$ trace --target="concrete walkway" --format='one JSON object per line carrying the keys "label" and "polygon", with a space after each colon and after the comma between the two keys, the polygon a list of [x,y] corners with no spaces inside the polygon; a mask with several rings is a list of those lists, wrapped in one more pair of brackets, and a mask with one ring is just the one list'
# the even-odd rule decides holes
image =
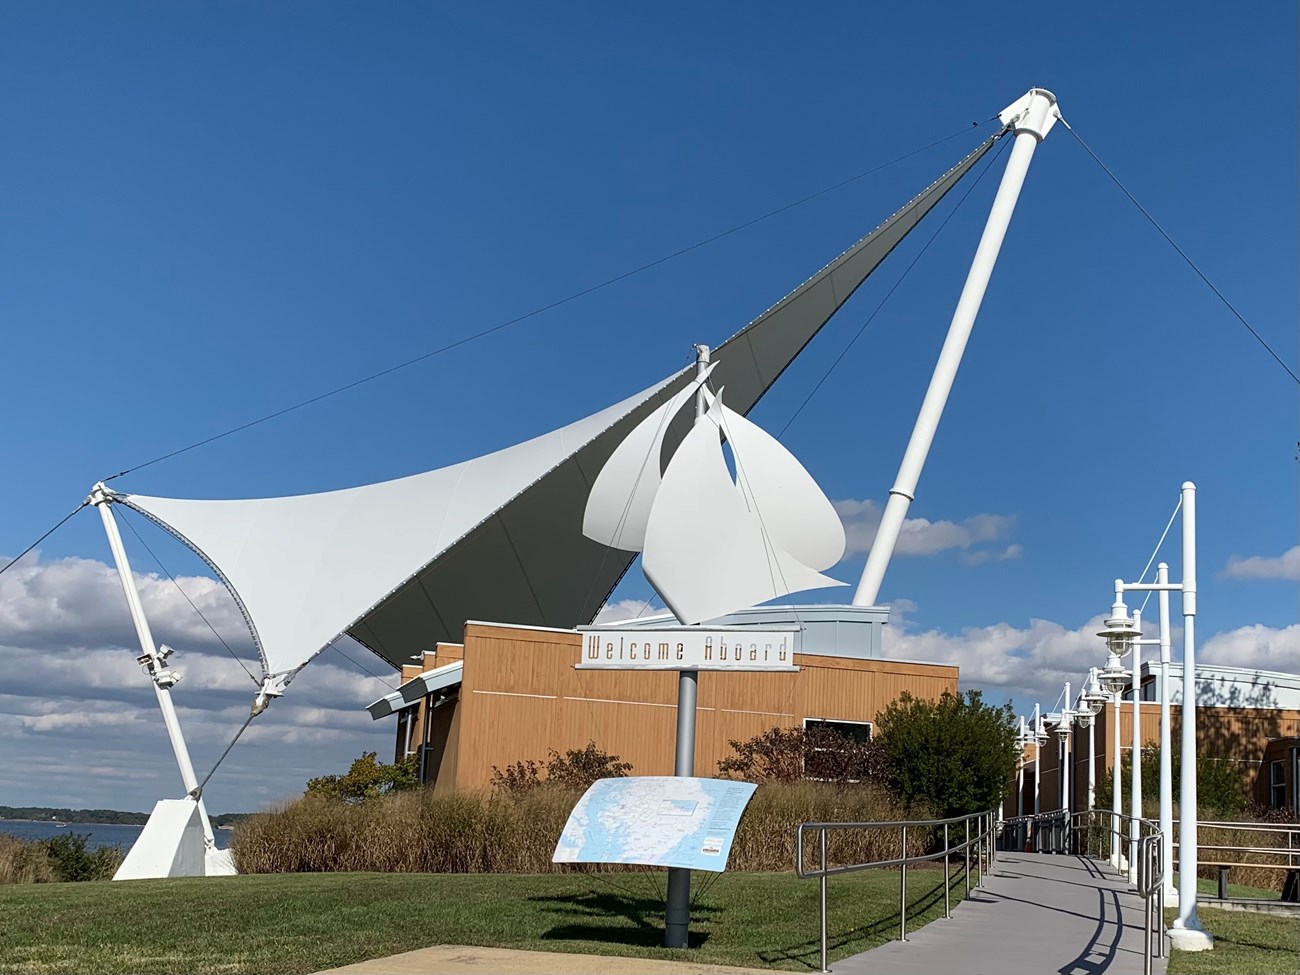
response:
{"label": "concrete walkway", "polygon": [[317,975],[469,975],[491,973],[506,975],[611,975],[709,975],[716,972],[734,975],[774,975],[770,969],[757,970],[683,962],[569,953],[442,945],[333,969]]}
{"label": "concrete walkway", "polygon": [[[835,975],[914,975],[950,972],[980,975],[1142,975],[1144,904],[1107,866],[1080,856],[1000,852],[985,887],[972,889],[970,898],[954,909],[952,919],[939,919],[909,934],[907,942],[893,942],[830,965]],[[1165,959],[1155,958],[1152,971],[1165,975]]]}

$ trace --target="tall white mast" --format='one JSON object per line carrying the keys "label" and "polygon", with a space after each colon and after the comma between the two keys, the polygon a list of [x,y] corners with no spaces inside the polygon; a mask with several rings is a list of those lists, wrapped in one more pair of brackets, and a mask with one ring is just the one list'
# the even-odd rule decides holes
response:
{"label": "tall white mast", "polygon": [[1036,146],[1060,117],[1053,93],[1035,87],[1001,113],[1003,123],[1011,126],[1016,138],[954,315],[875,538],[853,601],[858,606],[875,606],[883,580],[947,400]]}
{"label": "tall white mast", "polygon": [[155,643],[151,628],[142,606],[139,594],[115,518],[111,510],[112,493],[100,482],[95,486],[89,500],[100,513],[142,652],[138,660],[151,679],[186,793],[193,795],[200,808],[202,825],[209,848],[213,846],[212,828],[201,798],[196,795],[198,783],[169,690],[180,676],[164,666],[169,650],[165,646],[162,653]]}

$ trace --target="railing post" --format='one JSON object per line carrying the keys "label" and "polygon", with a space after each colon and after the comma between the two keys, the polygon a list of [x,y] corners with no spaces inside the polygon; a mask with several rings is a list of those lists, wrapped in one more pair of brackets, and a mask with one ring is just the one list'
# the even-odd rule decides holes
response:
{"label": "railing post", "polygon": [[906,897],[907,875],[907,828],[905,824],[901,827],[902,835],[902,851],[901,856],[902,860],[900,874],[900,941],[906,941]]}
{"label": "railing post", "polygon": [[970,823],[969,818],[964,819],[965,833],[964,851],[965,859],[965,868],[964,872],[965,886],[965,895],[969,898],[970,888]]}
{"label": "railing post", "polygon": [[821,973],[829,972],[827,961],[827,834],[826,827],[822,826],[819,831],[820,861],[821,874],[820,881],[820,949]]}
{"label": "railing post", "polygon": [[1144,900],[1145,919],[1144,930],[1143,975],[1152,975],[1152,947],[1151,942],[1152,908],[1151,900],[1148,895]]}
{"label": "railing post", "polygon": [[1157,895],[1158,914],[1157,919],[1157,957],[1165,958],[1165,929],[1164,925],[1165,909],[1165,889],[1164,868],[1161,869],[1162,878]]}
{"label": "railing post", "polygon": [[950,897],[950,869],[949,824],[944,822],[944,838],[943,842],[944,852],[944,888],[945,918],[951,918]]}

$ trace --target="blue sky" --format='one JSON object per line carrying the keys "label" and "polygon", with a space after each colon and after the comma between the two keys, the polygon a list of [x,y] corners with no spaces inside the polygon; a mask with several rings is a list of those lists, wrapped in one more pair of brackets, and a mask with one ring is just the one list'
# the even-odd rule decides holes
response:
{"label": "blue sky", "polygon": [[[1296,359],[1297,72],[1295,7],[1094,5],[1032,10],[1010,5],[474,5],[69,3],[0,9],[4,194],[0,234],[10,418],[1,435],[11,499],[0,513],[0,553],[14,555],[83,498],[94,480],[545,305],[957,132],[952,140],[687,255],[392,376],[121,479],[121,489],[176,496],[252,496],[338,488],[439,466],[536,434],[607,405],[684,364],[692,341],[718,343],[864,234],[980,140],[970,122],[987,119],[1033,84],[1054,89],[1067,119],[1292,366]],[[1059,126],[1039,149],[917,497],[915,551],[894,560],[882,597],[899,602],[896,652],[957,658],[969,680],[1024,707],[1096,661],[1079,640],[1109,603],[1109,580],[1141,571],[1186,478],[1200,485],[1201,634],[1219,661],[1298,667],[1296,388]],[[131,664],[121,608],[73,594],[109,555],[97,519],[85,512],[45,544],[26,584],[0,593],[0,802],[42,799],[20,769],[73,751],[59,794],[87,805],[145,806],[155,796],[129,757],[159,744],[152,714],[120,726],[124,705],[152,706]],[[999,159],[784,437],[835,500],[884,501],[1002,167]],[[281,713],[303,736],[282,776],[326,772],[391,735],[356,709],[378,685],[331,656]],[[761,403],[752,418],[779,431],[951,208],[954,196],[887,262]],[[174,624],[202,659],[188,687],[197,762],[219,751],[244,689],[212,713],[206,702],[234,665],[180,619]],[[55,670],[101,650],[125,672],[111,693],[40,686],[33,661]],[[241,807],[273,746],[253,740],[212,805]],[[200,568],[165,537],[145,535],[173,572]],[[650,590],[635,571],[615,598],[642,600]],[[862,553],[833,573],[855,582]],[[137,544],[136,569],[156,570]]]}

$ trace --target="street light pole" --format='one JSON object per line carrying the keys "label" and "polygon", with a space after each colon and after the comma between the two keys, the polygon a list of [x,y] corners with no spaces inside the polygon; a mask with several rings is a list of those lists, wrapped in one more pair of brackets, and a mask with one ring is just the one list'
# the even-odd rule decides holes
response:
{"label": "street light pole", "polygon": [[1140,838],[1140,821],[1142,817],[1141,719],[1140,698],[1141,675],[1140,671],[1141,657],[1141,610],[1134,610],[1133,617],[1135,636],[1130,641],[1133,654],[1131,665],[1131,692],[1133,697],[1131,765],[1131,787],[1129,857],[1129,882],[1136,886],[1138,882],[1138,846]]}
{"label": "street light pole", "polygon": [[[1163,850],[1165,903],[1170,906],[1178,906],[1177,891],[1173,884],[1173,854],[1171,740],[1171,717],[1169,676],[1171,649],[1169,590],[1162,588],[1158,593],[1159,619],[1160,675],[1160,781],[1159,816]],[[1168,563],[1160,562],[1157,568],[1157,584],[1168,586]]]}
{"label": "street light pole", "polygon": [[1179,836],[1179,913],[1169,930],[1172,946],[1185,951],[1198,951],[1213,948],[1213,938],[1200,922],[1196,911],[1198,850],[1197,845],[1198,812],[1196,770],[1196,705],[1194,625],[1197,605],[1195,510],[1195,485],[1189,481],[1182,484],[1182,531],[1183,553],[1182,605],[1184,619],[1183,686],[1181,740],[1181,766]]}
{"label": "street light pole", "polygon": [[[1163,574],[1158,570],[1156,582],[1127,584],[1116,579],[1116,615],[1126,614],[1122,596],[1126,590],[1159,592],[1167,601],[1167,592],[1181,592],[1184,627],[1180,787],[1178,916],[1169,929],[1171,944],[1180,950],[1199,951],[1213,948],[1213,938],[1201,923],[1196,911],[1198,850],[1197,835],[1199,816],[1197,793],[1195,646],[1195,619],[1197,607],[1195,485],[1189,481],[1182,484],[1180,505],[1182,522],[1183,576],[1181,583],[1169,584],[1165,565]],[[1099,635],[1106,637],[1113,653],[1117,644],[1112,638],[1119,631],[1113,629],[1109,627]],[[1165,624],[1161,643],[1163,664],[1169,629]],[[1166,832],[1166,851],[1172,846],[1172,836]],[[1162,725],[1166,717],[1162,691]],[[1167,673],[1162,665],[1162,682]],[[1166,740],[1162,729],[1162,747]],[[1165,608],[1162,622],[1168,617]],[[1135,700],[1135,720],[1138,704]]]}

